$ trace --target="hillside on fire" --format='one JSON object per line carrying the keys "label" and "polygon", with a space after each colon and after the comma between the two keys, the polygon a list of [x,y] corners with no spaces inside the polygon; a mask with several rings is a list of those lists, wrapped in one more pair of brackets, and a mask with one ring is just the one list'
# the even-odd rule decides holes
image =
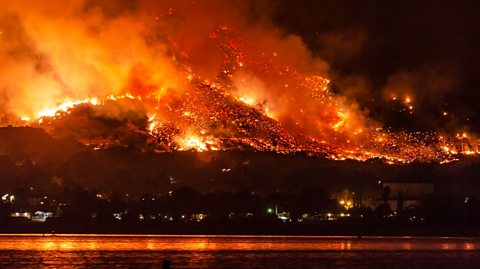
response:
{"label": "hillside on fire", "polygon": [[[240,150],[291,155],[302,154],[335,160],[369,161],[379,159],[388,164],[427,163],[447,163],[480,153],[473,110],[451,100],[459,89],[467,90],[475,86],[467,67],[461,77],[457,69],[462,63],[450,64],[447,56],[438,53],[437,58],[447,58],[444,62],[429,62],[407,65],[388,73],[380,68],[368,69],[369,63],[357,69],[352,67],[369,60],[381,44],[389,44],[395,52],[395,45],[378,39],[376,24],[358,17],[364,26],[338,25],[321,33],[299,31],[298,27],[304,23],[300,16],[288,17],[298,11],[285,1],[134,1],[100,1],[76,0],[69,4],[60,3],[49,5],[24,1],[7,1],[0,13],[0,72],[5,75],[0,78],[0,126],[30,127],[41,128],[57,139],[72,139],[81,144],[104,150],[114,147],[136,148],[142,151],[162,153],[182,151],[212,152]],[[438,51],[435,46],[442,42],[425,41],[429,51]],[[401,57],[412,61],[427,56],[405,54]],[[382,62],[401,61],[390,54]],[[321,22],[312,22],[307,26],[322,29]],[[388,13],[396,10],[377,4]],[[351,10],[340,3],[338,9]],[[467,65],[471,58],[461,58]],[[325,11],[326,18],[336,21]]]}
{"label": "hillside on fire", "polygon": [[17,188],[35,187],[50,192],[57,190],[79,186],[106,192],[118,191],[136,196],[146,192],[165,193],[186,186],[192,187],[202,192],[225,191],[241,192],[248,191],[263,195],[274,192],[299,192],[308,187],[320,187],[336,191],[347,189],[358,191],[373,189],[378,185],[378,181],[403,182],[425,182],[434,184],[438,192],[477,195],[473,191],[479,189],[478,171],[480,171],[480,162],[474,158],[466,158],[450,164],[416,163],[397,165],[389,165],[380,160],[372,160],[364,162],[354,161],[335,161],[302,153],[283,155],[271,152],[258,152],[237,150],[204,152],[188,151],[180,151],[159,153],[152,151],[145,151],[138,147],[118,146],[102,149],[83,145],[72,139],[54,139],[41,129],[26,127],[7,127],[0,129],[0,191],[7,193]]}

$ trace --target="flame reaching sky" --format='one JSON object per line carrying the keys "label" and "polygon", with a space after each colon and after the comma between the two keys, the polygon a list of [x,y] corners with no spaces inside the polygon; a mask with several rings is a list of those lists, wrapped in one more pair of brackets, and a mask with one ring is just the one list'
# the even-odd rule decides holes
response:
{"label": "flame reaching sky", "polygon": [[[73,136],[84,143],[102,146],[140,144],[142,148],[156,151],[191,150],[201,151],[243,149],[284,153],[306,152],[340,160],[349,158],[360,160],[379,158],[392,163],[406,163],[414,161],[430,161],[447,162],[455,159],[458,154],[479,154],[478,139],[465,132],[450,136],[433,132],[392,132],[368,117],[358,104],[341,95],[335,94],[329,89],[329,67],[326,62],[313,56],[299,36],[289,34],[271,23],[265,14],[269,3],[242,1],[153,1],[87,0],[42,2],[22,0],[2,1],[0,17],[0,115],[4,124],[41,126],[56,136]],[[416,104],[412,95],[390,91],[388,97],[403,103],[405,110],[414,111]]]}

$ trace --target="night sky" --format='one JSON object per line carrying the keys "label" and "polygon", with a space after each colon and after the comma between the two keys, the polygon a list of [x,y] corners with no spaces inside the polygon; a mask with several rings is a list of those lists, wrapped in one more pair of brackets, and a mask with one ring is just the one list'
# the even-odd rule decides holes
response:
{"label": "night sky", "polygon": [[[329,64],[335,90],[359,101],[371,116],[383,122],[385,126],[413,130],[425,130],[438,129],[454,132],[460,125],[478,131],[480,117],[478,108],[480,79],[480,24],[478,20],[480,5],[477,1],[359,1],[351,0],[329,1],[295,1],[279,0],[275,2],[274,20],[289,31],[301,35],[314,54],[326,60]],[[413,95],[415,107],[411,115],[408,110],[402,112],[402,104],[388,98],[389,89],[401,92],[406,90]],[[442,112],[448,113],[445,117]]]}

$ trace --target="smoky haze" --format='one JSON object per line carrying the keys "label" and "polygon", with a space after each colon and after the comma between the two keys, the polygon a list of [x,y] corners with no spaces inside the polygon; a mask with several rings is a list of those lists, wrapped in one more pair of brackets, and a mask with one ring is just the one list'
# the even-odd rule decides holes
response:
{"label": "smoky haze", "polygon": [[[357,105],[340,96],[335,96],[320,109],[317,102],[311,102],[312,91],[321,91],[325,86],[329,68],[328,63],[318,57],[314,57],[300,37],[289,33],[273,24],[266,11],[273,6],[266,2],[262,3],[239,1],[168,1],[160,3],[156,1],[74,1],[67,4],[60,2],[47,5],[25,1],[8,1],[2,15],[2,64],[4,76],[2,80],[2,108],[5,122],[12,122],[12,117],[35,117],[39,111],[56,106],[63,101],[128,93],[168,100],[170,95],[186,91],[189,73],[204,81],[218,81],[222,74],[227,74],[231,91],[248,99],[254,104],[264,104],[274,116],[291,128],[300,127],[315,135],[324,135],[326,128],[330,129],[329,123],[323,125],[323,120],[338,119],[337,111],[341,106],[350,117],[350,123],[341,125],[347,129],[359,129],[366,121]],[[313,121],[317,122],[317,128],[303,128]],[[231,64],[247,65],[244,69],[239,70]],[[233,57],[233,62],[228,62],[225,57]],[[310,76],[309,81],[303,81],[305,76]],[[260,62],[255,68],[248,66]]]}
{"label": "smoky haze", "polygon": [[[330,64],[332,80],[340,93],[356,100],[369,111],[369,115],[381,121],[384,125],[398,128],[414,130],[427,130],[438,129],[454,131],[467,126],[476,130],[479,120],[478,110],[476,106],[479,100],[479,65],[480,25],[476,17],[480,7],[477,2],[465,0],[457,1],[362,1],[343,0],[339,1],[304,1],[297,6],[286,1],[276,1],[276,21],[290,31],[302,36],[312,51]],[[408,95],[412,99],[412,103],[406,106],[403,102]],[[413,105],[413,113],[407,108]]]}

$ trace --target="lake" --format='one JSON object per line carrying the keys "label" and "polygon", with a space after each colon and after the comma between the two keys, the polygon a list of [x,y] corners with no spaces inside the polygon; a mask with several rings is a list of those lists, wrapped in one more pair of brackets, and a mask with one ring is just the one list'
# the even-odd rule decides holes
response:
{"label": "lake", "polygon": [[390,269],[403,268],[480,268],[480,238],[460,238],[386,237],[364,237],[360,239],[355,237],[279,236],[159,236],[137,235],[60,235],[44,237],[40,235],[0,235],[0,268],[161,268],[162,260],[167,259],[172,261],[172,268],[332,268],[359,269],[366,268]]}

